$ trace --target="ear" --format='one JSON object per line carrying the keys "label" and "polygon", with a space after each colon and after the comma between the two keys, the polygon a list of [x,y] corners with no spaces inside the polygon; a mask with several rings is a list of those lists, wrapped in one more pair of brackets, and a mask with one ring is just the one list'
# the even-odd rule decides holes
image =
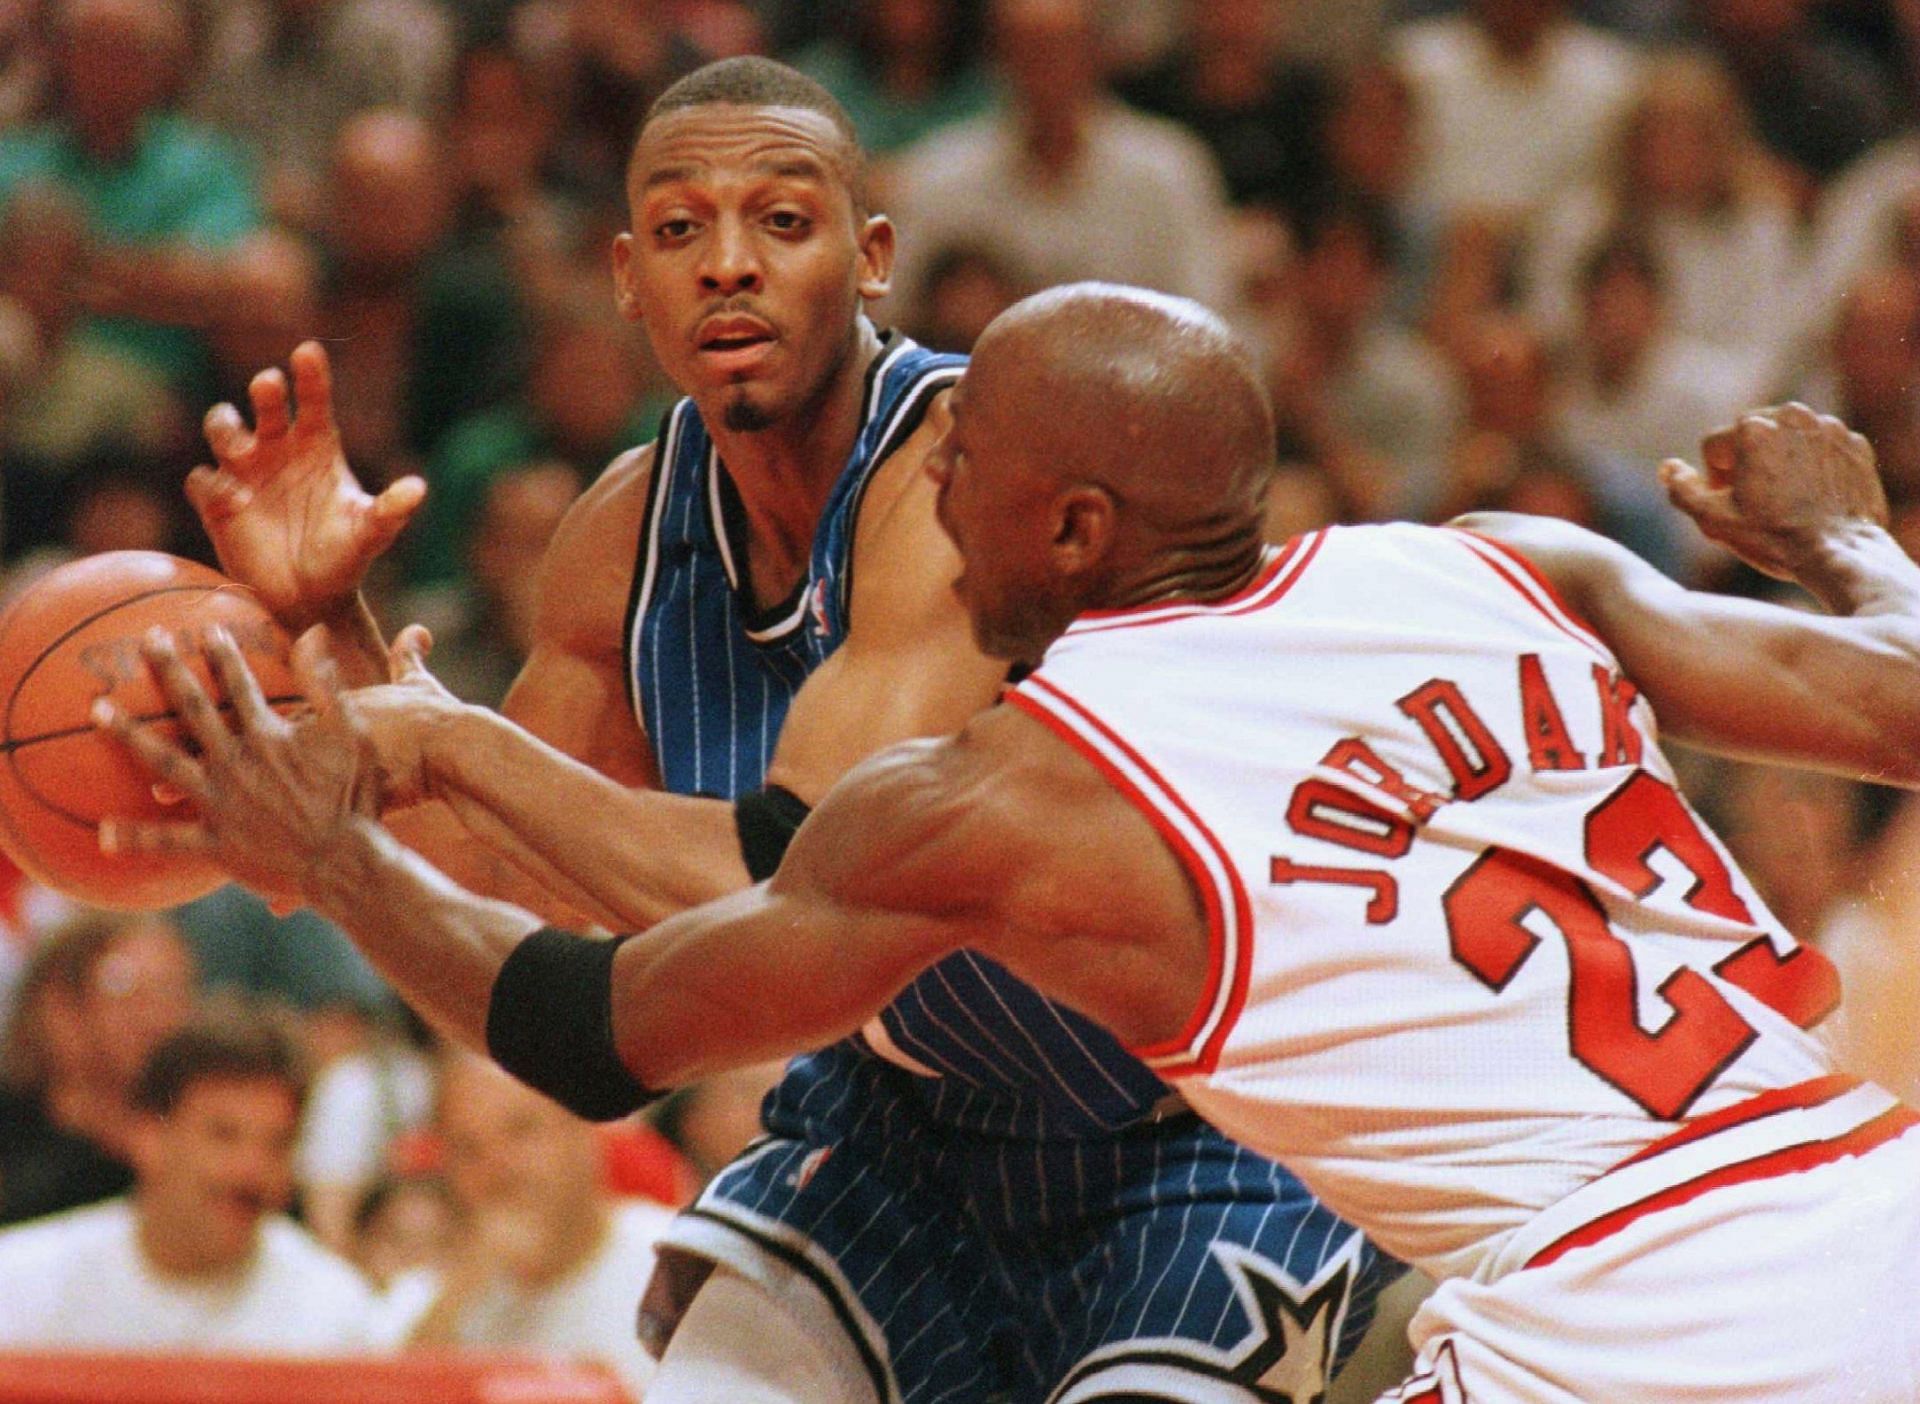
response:
{"label": "ear", "polygon": [[896,249],[896,230],[890,219],[884,215],[873,215],[867,219],[858,236],[860,254],[858,292],[864,301],[873,302],[885,297],[891,288]]}
{"label": "ear", "polygon": [[615,291],[616,306],[623,317],[636,323],[642,319],[639,299],[635,288],[636,274],[634,263],[634,238],[630,232],[623,231],[614,239],[610,255]]}
{"label": "ear", "polygon": [[1096,484],[1081,483],[1067,487],[1054,500],[1051,551],[1058,573],[1065,577],[1083,576],[1109,557],[1117,530],[1117,504],[1109,491]]}

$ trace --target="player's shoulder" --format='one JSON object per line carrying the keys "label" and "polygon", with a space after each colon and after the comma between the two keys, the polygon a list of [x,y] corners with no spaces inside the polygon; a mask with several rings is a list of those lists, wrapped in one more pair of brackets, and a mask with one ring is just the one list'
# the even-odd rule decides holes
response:
{"label": "player's shoulder", "polygon": [[653,482],[656,444],[650,443],[628,450],[615,458],[572,504],[555,534],[552,553],[592,554],[601,549],[623,552],[636,543]]}

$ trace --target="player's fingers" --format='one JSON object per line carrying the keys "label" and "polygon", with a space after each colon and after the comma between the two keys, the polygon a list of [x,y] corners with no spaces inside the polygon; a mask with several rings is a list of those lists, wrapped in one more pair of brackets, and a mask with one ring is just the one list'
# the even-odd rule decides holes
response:
{"label": "player's fingers", "polygon": [[155,853],[195,853],[212,851],[216,844],[205,824],[192,822],[164,822],[109,820],[101,821],[98,830],[100,849],[108,855]]}
{"label": "player's fingers", "polygon": [[269,706],[255,677],[232,636],[224,627],[216,626],[208,634],[202,649],[210,668],[241,727],[250,732],[276,731],[282,723]]}
{"label": "player's fingers", "polygon": [[1668,459],[1660,464],[1659,475],[1671,503],[1697,521],[1724,515],[1727,509],[1727,490],[1712,486],[1702,472],[1680,459]]}
{"label": "player's fingers", "polygon": [[404,627],[389,646],[389,673],[392,681],[401,682],[427,672],[425,661],[433,646],[432,636],[427,627],[416,623]]}
{"label": "player's fingers", "polygon": [[395,481],[377,495],[369,507],[367,521],[372,543],[384,550],[412,518],[427,494],[427,484],[419,475],[407,475]]}
{"label": "player's fingers", "polygon": [[337,711],[343,689],[338,668],[333,658],[331,633],[325,624],[314,624],[294,642],[291,658],[292,672],[302,694],[317,711]]}
{"label": "player's fingers", "polygon": [[156,627],[148,631],[142,642],[142,652],[166,699],[188,735],[206,756],[219,755],[231,749],[233,739],[228,727],[197,677],[188,669],[170,635],[163,629]]}
{"label": "player's fingers", "polygon": [[1793,401],[1769,408],[1766,415],[1779,426],[1803,430],[1815,430],[1821,428],[1824,417],[1816,413],[1803,403]]}
{"label": "player's fingers", "polygon": [[184,482],[184,490],[190,504],[205,522],[212,523],[224,521],[241,512],[252,500],[253,490],[232,474],[220,472],[202,464],[191,470]]}
{"label": "player's fingers", "polygon": [[204,790],[204,776],[200,766],[177,745],[144,726],[110,699],[103,697],[91,704],[90,717],[94,725],[123,744],[162,785],[186,798],[197,798]]}
{"label": "player's fingers", "polygon": [[218,462],[224,467],[232,467],[243,458],[253,441],[237,409],[229,403],[222,402],[208,411],[203,421],[204,435]]}
{"label": "player's fingers", "polygon": [[1715,486],[1724,486],[1731,481],[1738,459],[1736,426],[1726,426],[1703,438],[1701,449],[1701,463],[1708,481]]}
{"label": "player's fingers", "polygon": [[259,372],[249,384],[249,396],[252,404],[256,437],[263,439],[273,439],[284,435],[290,427],[290,408],[288,387],[284,374],[276,367]]}
{"label": "player's fingers", "polygon": [[334,433],[331,369],[326,351],[318,342],[309,340],[297,346],[290,357],[297,406],[296,429],[303,437]]}

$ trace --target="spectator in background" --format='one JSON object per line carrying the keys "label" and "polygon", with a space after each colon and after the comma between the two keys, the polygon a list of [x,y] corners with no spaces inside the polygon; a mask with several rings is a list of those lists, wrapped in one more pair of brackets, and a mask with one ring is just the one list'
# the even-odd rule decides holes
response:
{"label": "spectator in background", "polygon": [[346,1256],[353,1256],[364,1197],[389,1171],[391,1150],[399,1139],[422,1128],[431,1118],[434,1098],[433,1034],[397,1000],[392,1014],[377,1021],[361,1045],[327,1061],[318,1069],[302,1121],[294,1159],[304,1221],[321,1242]]}
{"label": "spectator in background", "polygon": [[993,92],[978,64],[976,27],[970,7],[959,0],[872,0],[853,9],[844,35],[827,38],[794,55],[793,64],[826,87],[848,112],[863,150],[880,159],[905,148],[943,127],[982,115],[993,101]]}
{"label": "spectator in background", "polygon": [[1695,0],[1701,23],[1741,90],[1762,142],[1794,172],[1802,201],[1893,130],[1893,107],[1881,74],[1869,59],[1821,31],[1813,21],[1810,0]]}
{"label": "spectator in background", "polygon": [[645,441],[671,401],[659,394],[649,351],[630,325],[596,297],[592,302],[575,301],[550,313],[537,331],[531,371],[523,394],[454,426],[426,465],[430,494],[406,541],[408,583],[415,586],[458,584],[466,574],[466,544],[490,482],[506,470],[531,463],[555,461],[573,466],[583,482],[619,453]]}
{"label": "spectator in background", "polygon": [[1565,395],[1561,414],[1567,438],[1576,449],[1591,454],[1618,454],[1651,466],[1668,457],[1691,457],[1704,437],[1755,403],[1762,387],[1754,377],[1752,362],[1736,353],[1679,333],[1674,327],[1665,269],[1644,237],[1624,229],[1599,243],[1587,256],[1579,277],[1583,319],[1562,366]]}
{"label": "spectator in background", "polygon": [[16,1286],[0,1296],[0,1343],[8,1347],[336,1353],[369,1349],[380,1343],[373,1294],[356,1272],[278,1214],[291,1190],[291,1151],[304,1085],[296,1046],[272,1023],[235,1012],[206,1017],[156,1047],[135,1085],[132,1151],[137,1177],[132,1195],[0,1233],[0,1279]]}
{"label": "spectator in background", "polygon": [[1432,214],[1421,207],[1414,193],[1416,122],[1413,91],[1404,73],[1387,63],[1368,60],[1352,65],[1333,80],[1319,137],[1327,198],[1363,202],[1378,210],[1392,231],[1395,255],[1386,307],[1393,319],[1407,325],[1417,324],[1437,254],[1440,229]]}
{"label": "spectator in background", "polygon": [[1847,421],[1873,444],[1889,499],[1896,512],[1920,502],[1920,272],[1889,265],[1864,276],[1849,290],[1834,324],[1828,364],[1816,370],[1800,396],[1817,408],[1847,415]]}
{"label": "spectator in background", "polygon": [[0,135],[0,206],[30,185],[50,186],[71,198],[80,214],[85,241],[75,274],[88,319],[81,330],[198,398],[206,391],[206,348],[192,329],[205,326],[226,294],[225,274],[233,245],[260,222],[250,164],[230,140],[168,110],[188,60],[188,28],[180,0],[57,0],[55,11],[57,99],[47,121]]}
{"label": "spectator in background", "polygon": [[1230,281],[1223,263],[1225,193],[1214,161],[1199,140],[1173,123],[1134,112],[1106,94],[1102,80],[1099,32],[1091,0],[994,0],[991,11],[995,61],[1010,93],[1005,110],[948,129],[902,154],[892,205],[902,235],[894,279],[894,319],[908,322],[920,313],[928,258],[959,241],[978,243],[1044,286],[1085,278],[1106,279],[1188,296],[1219,306],[1229,302]]}
{"label": "spectator in background", "polygon": [[1322,195],[1325,180],[1319,136],[1330,85],[1322,70],[1281,56],[1295,0],[1184,0],[1181,42],[1171,56],[1120,85],[1120,95],[1140,109],[1179,122],[1204,140],[1223,174],[1229,199],[1238,206],[1256,205],[1276,213],[1296,212]]}
{"label": "spectator in background", "polygon": [[127,915],[85,910],[48,934],[30,958],[7,1030],[4,1057],[5,1096],[0,1097],[0,1223],[10,1223],[93,1202],[127,1188],[138,1119],[133,1097],[135,1081],[152,1050],[190,1021],[198,995],[191,953],[172,924],[156,914]]}
{"label": "spectator in background", "polygon": [[429,1301],[410,1333],[411,1344],[535,1350],[601,1361],[613,1367],[640,1398],[654,1369],[634,1330],[640,1293],[652,1270],[655,1242],[674,1215],[666,1206],[636,1200],[614,1203],[604,1188],[601,1144],[595,1129],[483,1059],[463,1052],[449,1054],[440,1073],[438,1124],[443,1141],[445,1174],[462,1216],[454,1256],[436,1280],[402,1285],[401,1292]]}
{"label": "spectator in background", "polygon": [[1595,179],[1631,94],[1639,59],[1630,46],[1568,18],[1563,0],[1472,0],[1463,14],[1409,24],[1390,37],[1390,57],[1412,86],[1418,122],[1416,192],[1422,206],[1447,222],[1468,211],[1491,212],[1506,220],[1523,221],[1550,199]]}
{"label": "spectator in background", "polygon": [[0,130],[12,129],[38,115],[46,99],[50,83],[51,64],[44,33],[43,8],[39,0],[0,0]]}
{"label": "spectator in background", "polygon": [[444,1179],[435,1173],[384,1175],[365,1190],[354,1210],[351,1260],[377,1289],[384,1292],[409,1275],[442,1271],[454,1246],[457,1210]]}
{"label": "spectator in background", "polygon": [[1425,343],[1384,315],[1384,302],[1393,257],[1392,234],[1383,214],[1372,206],[1355,202],[1325,206],[1302,218],[1291,294],[1266,329],[1274,395],[1284,457],[1301,457],[1325,471],[1347,514],[1361,519],[1422,518],[1435,508],[1444,487],[1434,467],[1442,462],[1461,418],[1452,369]]}
{"label": "spectator in background", "polygon": [[1537,228],[1525,269],[1527,305],[1534,321],[1554,343],[1572,338],[1581,314],[1581,272],[1597,246],[1621,225],[1631,229],[1652,249],[1664,274],[1671,325],[1676,334],[1741,354],[1751,361],[1757,387],[1797,336],[1802,271],[1795,221],[1779,171],[1755,139],[1739,92],[1716,60],[1689,52],[1656,59],[1645,71],[1604,179],[1554,203]]}
{"label": "spectator in background", "polygon": [[989,249],[975,243],[962,243],[942,248],[929,257],[917,309],[917,320],[909,324],[914,339],[936,350],[967,353],[990,320],[1030,291],[1022,275]]}
{"label": "spectator in background", "polygon": [[432,635],[435,676],[460,700],[497,707],[532,649],[539,566],[555,530],[584,486],[584,475],[571,463],[552,459],[508,466],[486,478],[473,519],[457,534],[465,546],[465,568],[459,580],[410,594],[401,604],[403,616],[428,627]]}
{"label": "spectator in background", "polygon": [[263,189],[273,215],[297,228],[314,231],[321,223],[326,167],[339,133],[352,114],[371,107],[395,107],[435,120],[445,111],[454,51],[452,20],[434,0],[228,0],[215,9],[201,74],[189,99],[195,114],[245,141],[261,160]]}
{"label": "spectator in background", "polygon": [[345,124],[334,152],[326,205],[324,324],[332,337],[339,423],[347,450],[361,478],[379,486],[415,470],[442,434],[459,420],[504,399],[520,381],[525,333],[515,285],[498,248],[487,241],[459,242],[452,237],[453,201],[448,153],[436,131],[420,118],[391,108],[361,112]]}

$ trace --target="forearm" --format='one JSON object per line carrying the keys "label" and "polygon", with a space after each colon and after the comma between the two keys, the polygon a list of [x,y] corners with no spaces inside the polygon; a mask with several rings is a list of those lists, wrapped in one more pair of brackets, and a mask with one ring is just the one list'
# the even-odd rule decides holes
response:
{"label": "forearm", "polygon": [[333,659],[340,672],[341,686],[351,688],[377,685],[389,681],[386,639],[363,594],[357,592],[318,613],[313,620],[283,620],[295,631],[317,622],[326,625]]}
{"label": "forearm", "polygon": [[625,787],[553,748],[494,712],[466,707],[429,738],[423,749],[428,786],[471,826],[480,824],[488,844],[526,871],[556,877],[563,896],[570,894],[614,930],[640,930],[667,916],[746,886],[749,880],[739,849],[731,803]]}
{"label": "forearm", "polygon": [[316,911],[345,930],[365,956],[414,1008],[460,1044],[485,1053],[489,998],[502,965],[520,941],[543,924],[536,915],[514,906],[467,892],[371,820],[357,820],[310,875],[303,894]]}
{"label": "forearm", "polygon": [[611,930],[622,926],[620,917],[516,840],[511,829],[478,803],[459,793],[383,816],[387,827],[408,847],[425,856],[462,888],[528,909],[555,925],[579,928],[596,926]]}

